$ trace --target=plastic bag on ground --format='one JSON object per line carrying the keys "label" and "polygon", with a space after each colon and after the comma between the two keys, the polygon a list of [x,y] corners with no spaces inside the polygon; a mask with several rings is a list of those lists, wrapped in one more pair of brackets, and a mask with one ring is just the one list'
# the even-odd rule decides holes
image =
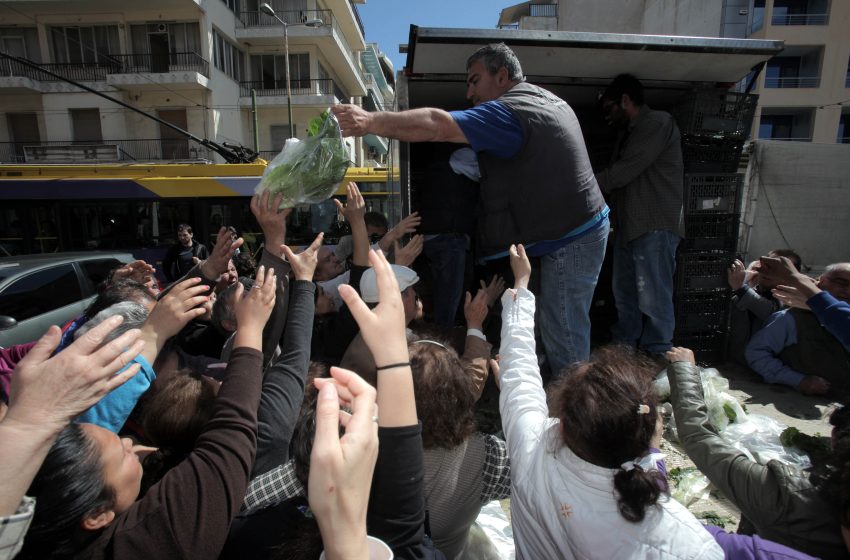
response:
{"label": "plastic bag on ground", "polygon": [[499,501],[494,500],[488,503],[482,508],[471,529],[468,543],[463,558],[474,560],[515,560],[515,548],[511,525]]}
{"label": "plastic bag on ground", "polygon": [[694,468],[684,469],[675,482],[675,487],[670,491],[673,498],[686,507],[687,507],[702,499],[708,499],[710,491],[710,483],[706,476],[701,473],[698,469]]}
{"label": "plastic bag on ground", "polygon": [[745,421],[732,423],[721,433],[722,437],[753,460],[761,464],[766,464],[773,459],[804,469],[811,467],[811,461],[807,455],[793,448],[785,448],[780,441],[780,435],[786,427],[772,418],[758,414],[749,414]]}
{"label": "plastic bag on ground", "polygon": [[338,120],[327,110],[310,121],[310,136],[302,141],[294,138],[287,140],[283,149],[268,165],[255,191],[269,190],[272,194],[283,193],[281,208],[293,207],[299,204],[313,204],[326,200],[336,191],[343,180],[350,163],[347,147],[342,138]]}

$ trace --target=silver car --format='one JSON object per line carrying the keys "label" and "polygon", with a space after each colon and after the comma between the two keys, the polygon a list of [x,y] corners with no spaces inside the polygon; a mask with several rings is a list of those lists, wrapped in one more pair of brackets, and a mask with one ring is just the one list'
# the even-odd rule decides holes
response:
{"label": "silver car", "polygon": [[0,258],[0,348],[37,340],[52,325],[62,326],[82,313],[95,298],[97,286],[104,280],[112,269],[135,260],[130,253],[110,252],[79,252],[30,255]]}

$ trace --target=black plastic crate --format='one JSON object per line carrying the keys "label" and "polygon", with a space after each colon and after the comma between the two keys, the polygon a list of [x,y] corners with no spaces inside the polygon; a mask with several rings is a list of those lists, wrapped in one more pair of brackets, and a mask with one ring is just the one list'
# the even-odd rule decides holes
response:
{"label": "black plastic crate", "polygon": [[676,330],[683,333],[697,331],[704,331],[708,329],[726,330],[728,326],[729,311],[731,291],[727,290],[707,293],[694,293],[678,294],[675,304]]}
{"label": "black plastic crate", "polygon": [[692,292],[706,292],[723,291],[728,289],[727,270],[734,260],[734,253],[724,252],[687,252],[679,252],[677,271],[678,283],[677,281],[678,293],[682,295]]}
{"label": "black plastic crate", "polygon": [[736,214],[740,212],[743,178],[743,174],[733,173],[715,174],[703,173],[685,174],[684,187],[684,210],[686,216],[698,214]]}
{"label": "black plastic crate", "polygon": [[706,136],[720,138],[745,139],[751,128],[759,95],[733,92],[720,89],[705,89],[688,92],[678,102],[674,110],[674,114],[680,131],[684,135]]}
{"label": "black plastic crate", "polygon": [[684,169],[686,173],[736,173],[738,169],[743,149],[743,140],[726,140],[722,139],[690,137],[683,139],[682,146]]}
{"label": "black plastic crate", "polygon": [[685,216],[685,238],[681,245],[682,250],[691,252],[710,251],[721,251],[731,253],[736,251],[738,238],[740,215],[736,214],[710,214],[706,215],[697,215]]}
{"label": "black plastic crate", "polygon": [[709,331],[686,333],[675,333],[673,343],[676,346],[686,347],[694,351],[697,362],[714,366],[722,364],[726,361],[727,349],[727,336],[725,331]]}

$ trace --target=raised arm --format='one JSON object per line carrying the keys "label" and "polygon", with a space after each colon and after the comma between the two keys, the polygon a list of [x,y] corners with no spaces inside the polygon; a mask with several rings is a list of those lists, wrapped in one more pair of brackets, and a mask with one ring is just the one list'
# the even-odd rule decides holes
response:
{"label": "raised arm", "polygon": [[117,371],[132,360],[142,348],[138,330],[131,330],[101,347],[102,342],[124,319],[114,315],[87,332],[62,352],[51,357],[61,338],[61,332],[57,326],[51,326],[26,356],[18,363],[12,379],[9,409],[0,424],[0,446],[3,450],[0,466],[0,517],[13,515],[42,464],[57,435],[71,420],[137,373],[140,367],[135,364],[116,375]]}
{"label": "raised arm", "polygon": [[368,266],[369,240],[365,220],[365,201],[355,182],[349,182],[347,186],[347,192],[346,203],[343,205],[339,200],[333,199],[338,209],[349,223],[352,233],[352,263],[359,266]]}
{"label": "raised arm", "polygon": [[411,142],[423,142],[427,141],[438,142],[469,143],[462,131],[450,114],[444,110],[433,108],[421,108],[398,112],[383,111],[377,112],[369,112],[355,105],[341,104],[330,108],[339,121],[343,136],[362,136],[369,134]]}

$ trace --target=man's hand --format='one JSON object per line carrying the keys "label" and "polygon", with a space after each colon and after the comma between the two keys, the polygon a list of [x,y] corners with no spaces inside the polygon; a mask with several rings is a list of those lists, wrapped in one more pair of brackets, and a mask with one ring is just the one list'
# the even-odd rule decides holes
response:
{"label": "man's hand", "polygon": [[683,362],[691,363],[695,365],[696,363],[695,357],[693,351],[687,348],[681,347],[674,347],[665,353],[665,357],[670,363]]}
{"label": "man's hand", "polygon": [[116,375],[118,371],[135,358],[144,346],[138,329],[130,330],[107,344],[103,344],[105,337],[123,322],[123,318],[116,314],[85,333],[59,354],[50,357],[62,338],[59,327],[51,326],[30,351],[16,366],[12,379],[10,395],[10,407],[4,421],[41,428],[59,431],[74,418],[96,403],[107,394],[134,376],[139,371],[139,365],[135,364]]}
{"label": "man's hand", "polygon": [[727,271],[727,280],[730,287],[733,291],[744,287],[747,281],[747,272],[744,263],[737,258],[732,264]]}
{"label": "man's hand", "polygon": [[491,307],[498,301],[505,289],[505,280],[498,274],[493,276],[493,277],[488,285],[483,279],[480,282],[481,289],[485,291],[487,295],[487,303],[488,307]]}
{"label": "man's hand", "polygon": [[776,285],[787,285],[794,286],[795,282],[794,278],[801,274],[787,257],[772,257],[764,256],[759,259],[760,265],[759,270],[759,274]]}
{"label": "man's hand", "polygon": [[524,248],[522,244],[511,245],[509,249],[510,263],[515,279],[514,289],[522,288],[527,289],[531,273],[531,265]]}
{"label": "man's hand", "polygon": [[[314,382],[319,391],[316,407],[316,421],[315,438],[311,454],[308,487],[309,505],[315,516],[324,540],[326,557],[330,559],[347,558],[368,558],[366,520],[371,485],[379,447],[377,418],[379,413],[376,401],[376,390],[355,373],[334,366],[331,370],[332,380],[317,378]],[[345,403],[352,412],[343,422],[339,402]],[[345,436],[339,437],[340,425],[344,426]]]}
{"label": "man's hand", "polygon": [[473,300],[470,292],[465,292],[464,313],[468,329],[474,329],[483,330],[483,323],[487,316],[489,309],[487,302],[489,297],[485,289],[480,289]]}
{"label": "man's hand", "polygon": [[[283,197],[282,193],[271,194],[268,190],[264,190],[259,194],[255,194],[252,198],[250,204],[251,210],[263,232],[265,240],[265,246],[267,250],[272,250],[285,243],[286,229],[286,221],[293,208],[280,208]],[[279,252],[276,256],[280,256]]]}
{"label": "man's hand", "polygon": [[214,248],[208,259],[202,262],[200,266],[201,272],[206,279],[212,282],[217,281],[221,274],[227,272],[229,263],[236,249],[242,246],[245,241],[241,237],[233,241],[227,227],[220,227]]}
{"label": "man's hand", "polygon": [[317,264],[319,250],[322,244],[324,234],[320,232],[314,241],[305,250],[300,253],[296,254],[285,244],[280,247],[282,253],[290,264],[296,280],[312,281]]}
{"label": "man's hand", "polygon": [[342,216],[351,224],[364,222],[366,209],[365,201],[355,182],[352,181],[347,184],[347,191],[346,202],[344,206],[337,198],[333,200]]}
{"label": "man's hand", "polygon": [[410,267],[416,259],[421,253],[424,247],[424,235],[416,235],[403,247],[400,246],[398,241],[394,241],[394,256],[395,264],[403,266]]}
{"label": "man's hand", "polygon": [[372,132],[371,128],[372,116],[369,112],[355,105],[347,104],[339,104],[330,107],[332,112],[339,122],[341,132],[343,137],[358,136],[363,136]]}
{"label": "man's hand", "polygon": [[830,389],[830,383],[822,377],[810,375],[806,375],[796,389],[802,394],[811,396],[822,395],[826,395]]}

